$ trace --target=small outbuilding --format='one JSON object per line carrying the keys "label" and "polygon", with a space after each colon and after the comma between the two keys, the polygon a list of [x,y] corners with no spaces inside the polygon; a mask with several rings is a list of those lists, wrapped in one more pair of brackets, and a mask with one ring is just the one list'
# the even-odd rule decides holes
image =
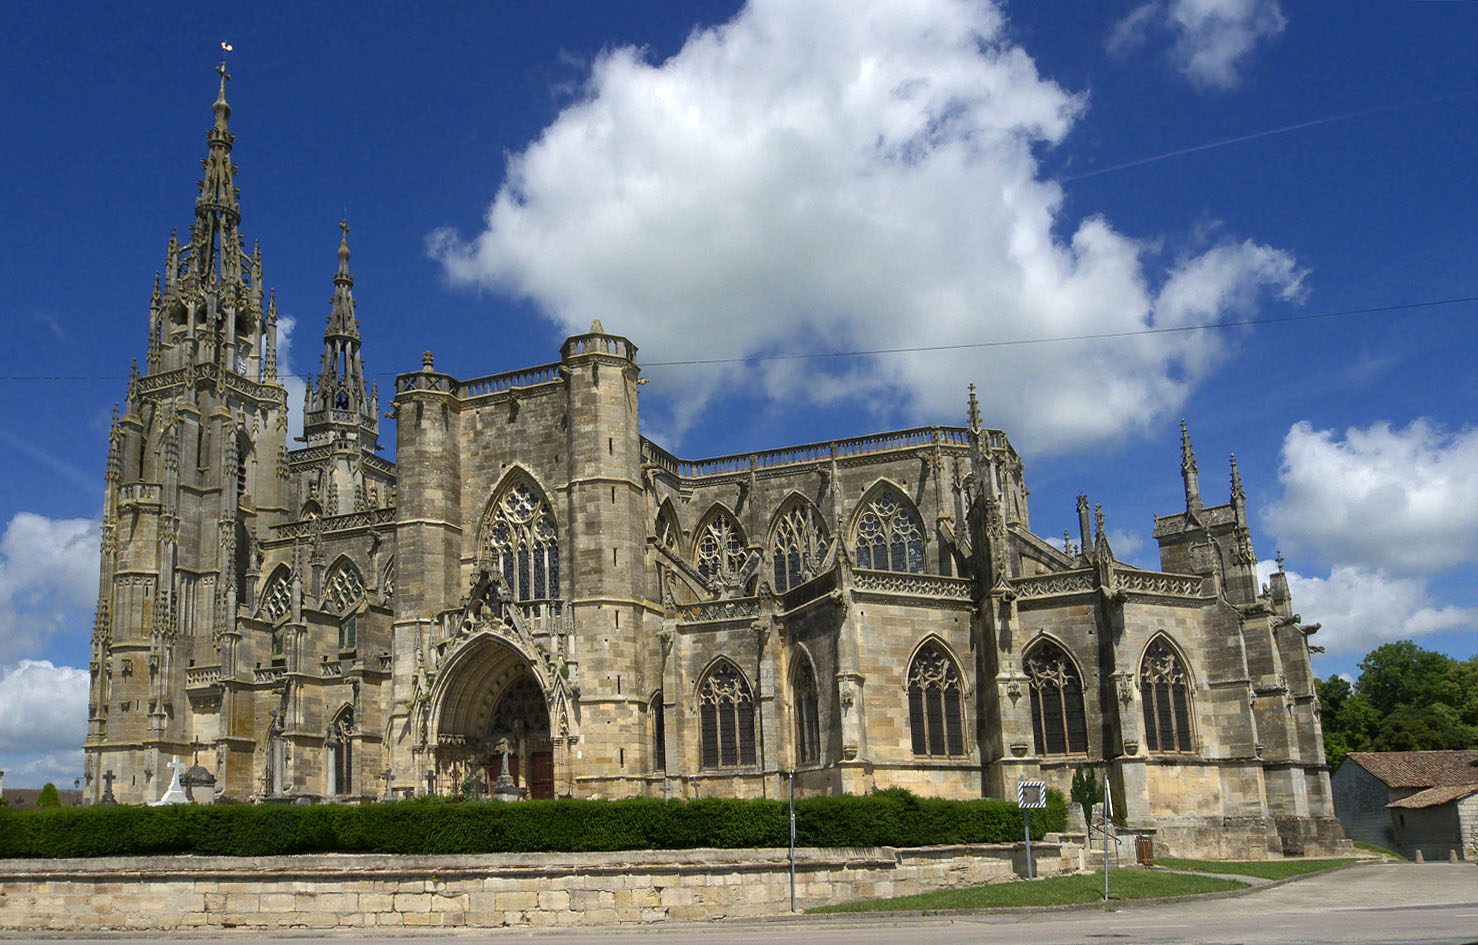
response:
{"label": "small outbuilding", "polygon": [[1463,860],[1478,861],[1478,750],[1448,750],[1444,751],[1350,752],[1331,780],[1335,813],[1351,839],[1388,847],[1410,858],[1420,851],[1424,859],[1447,859],[1454,850]]}

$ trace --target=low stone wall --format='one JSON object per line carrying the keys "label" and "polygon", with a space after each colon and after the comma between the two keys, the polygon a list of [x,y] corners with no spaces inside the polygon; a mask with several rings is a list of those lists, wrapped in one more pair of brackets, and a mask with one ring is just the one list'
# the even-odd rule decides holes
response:
{"label": "low stone wall", "polygon": [[[31,930],[222,928],[301,928],[553,926],[644,923],[773,915],[790,909],[790,863],[785,849],[634,851],[616,853],[407,857],[375,855],[325,855],[273,858],[160,857],[102,860],[0,860],[0,928]],[[843,900],[887,897],[1007,880],[1026,874],[1023,844],[908,848],[800,849],[796,857],[796,905],[801,909]],[[1031,845],[1037,876],[1066,872],[1075,865],[1076,852],[1058,844]]]}

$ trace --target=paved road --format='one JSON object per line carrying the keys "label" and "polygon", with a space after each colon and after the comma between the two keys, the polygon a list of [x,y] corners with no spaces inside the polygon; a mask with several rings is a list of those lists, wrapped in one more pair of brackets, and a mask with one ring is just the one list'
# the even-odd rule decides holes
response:
{"label": "paved road", "polygon": [[775,942],[820,945],[1075,945],[1321,945],[1325,943],[1445,943],[1459,945],[1478,942],[1478,864],[1365,864],[1230,898],[1122,907],[1110,913],[1099,910],[960,914],[947,916],[847,917],[787,917],[761,922],[581,930],[576,932],[495,930],[382,935],[343,932],[126,934],[82,937],[0,934],[0,942],[153,943],[172,945],[203,941],[300,942],[309,939],[371,940],[376,945],[425,945],[429,939],[498,943],[528,941],[551,945],[651,943],[655,945],[757,945]]}

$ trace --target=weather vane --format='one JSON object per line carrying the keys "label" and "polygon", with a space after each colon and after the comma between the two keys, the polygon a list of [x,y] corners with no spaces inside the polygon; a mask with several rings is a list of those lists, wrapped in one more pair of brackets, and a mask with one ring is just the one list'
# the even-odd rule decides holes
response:
{"label": "weather vane", "polygon": [[229,75],[226,74],[226,54],[228,54],[234,49],[233,45],[223,41],[220,44],[223,54],[223,59],[217,71],[222,75],[223,79],[229,79]]}

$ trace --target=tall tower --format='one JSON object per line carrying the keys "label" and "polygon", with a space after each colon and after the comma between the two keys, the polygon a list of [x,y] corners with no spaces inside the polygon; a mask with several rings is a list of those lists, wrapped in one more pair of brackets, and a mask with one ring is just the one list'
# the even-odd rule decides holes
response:
{"label": "tall tower", "polygon": [[89,727],[85,745],[88,803],[105,795],[105,773],[119,802],[153,801],[162,793],[170,755],[192,756],[200,746],[221,746],[220,704],[187,695],[187,668],[230,665],[238,611],[250,608],[260,543],[283,517],[286,479],[286,394],[276,377],[276,306],[263,298],[261,251],[244,253],[226,91],[228,76],[223,61],[188,243],[169,238],[162,285],[156,276],[150,307],[145,371],[132,370],[123,409],[110,434],[105,490],[99,596],[92,646]]}
{"label": "tall tower", "polygon": [[324,334],[320,372],[315,386],[311,379],[305,389],[303,440],[307,449],[293,455],[294,473],[303,477],[301,517],[344,514],[384,505],[394,481],[373,458],[378,450],[378,414],[379,400],[377,384],[366,388],[350,270],[347,221],[343,221],[331,307]]}

